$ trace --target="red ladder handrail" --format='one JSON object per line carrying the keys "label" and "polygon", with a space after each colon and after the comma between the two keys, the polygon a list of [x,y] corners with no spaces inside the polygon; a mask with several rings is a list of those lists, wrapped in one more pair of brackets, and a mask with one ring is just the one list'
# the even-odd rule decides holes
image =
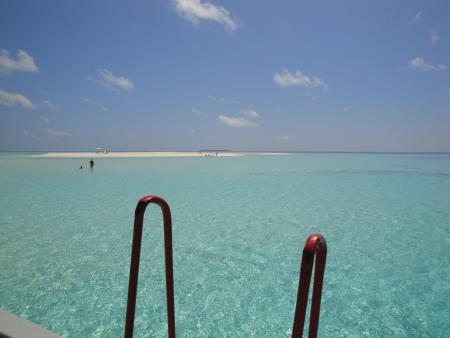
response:
{"label": "red ladder handrail", "polygon": [[[175,318],[174,295],[173,266],[172,243],[172,225],[170,208],[166,201],[160,197],[149,195],[140,199],[136,207],[135,214],[130,271],[125,330],[124,337],[129,338],[133,337],[139,267],[144,215],[147,206],[151,203],[157,204],[161,209],[163,214],[164,232],[165,262],[168,329],[168,338],[175,338]],[[315,270],[309,331],[308,338],[317,338],[320,310],[321,297],[326,260],[327,248],[325,238],[319,234],[312,234],[308,238],[305,244],[303,251],[300,273],[300,278],[292,334],[293,338],[302,337],[304,325],[310,283],[315,256],[316,266]]]}
{"label": "red ladder handrail", "polygon": [[292,338],[301,338],[303,333],[311,276],[314,263],[314,257],[316,254],[313,292],[308,338],[316,338],[318,330],[320,311],[321,297],[326,260],[327,250],[327,245],[324,237],[319,234],[312,234],[307,238],[303,251],[300,273],[300,278],[292,334]]}
{"label": "red ladder handrail", "polygon": [[166,279],[167,310],[168,326],[168,338],[175,338],[175,318],[174,295],[173,267],[172,244],[172,225],[170,209],[166,201],[160,197],[149,195],[140,199],[136,207],[135,214],[130,270],[128,296],[125,331],[124,338],[132,338],[133,336],[135,311],[136,307],[136,298],[138,281],[139,265],[143,225],[144,215],[147,206],[151,203],[157,204],[162,210],[164,226],[165,265]]}

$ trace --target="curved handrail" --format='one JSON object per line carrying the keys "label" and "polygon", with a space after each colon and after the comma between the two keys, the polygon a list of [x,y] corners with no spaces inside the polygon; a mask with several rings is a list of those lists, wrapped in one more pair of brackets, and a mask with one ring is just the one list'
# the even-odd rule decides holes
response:
{"label": "curved handrail", "polygon": [[314,276],[314,281],[310,319],[308,338],[316,338],[318,330],[322,288],[326,261],[327,249],[327,245],[324,237],[319,234],[312,234],[307,238],[303,251],[301,266],[299,286],[293,326],[292,337],[294,338],[302,337],[305,319],[308,297],[311,276],[314,263],[314,257],[316,254],[316,266]]}
{"label": "curved handrail", "polygon": [[138,281],[139,265],[144,215],[147,206],[151,203],[159,205],[163,213],[164,231],[165,263],[166,279],[167,310],[168,324],[168,338],[175,338],[175,319],[174,296],[173,266],[172,245],[172,225],[170,209],[166,201],[160,197],[149,195],[141,198],[136,206],[135,215],[130,270],[128,296],[125,331],[124,338],[133,338],[135,310],[136,306],[136,297]]}

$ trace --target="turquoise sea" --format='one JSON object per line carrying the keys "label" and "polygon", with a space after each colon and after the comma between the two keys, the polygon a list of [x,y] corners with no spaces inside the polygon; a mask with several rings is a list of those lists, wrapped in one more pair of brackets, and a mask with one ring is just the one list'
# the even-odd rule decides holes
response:
{"label": "turquoise sea", "polygon": [[[449,337],[450,326],[450,154],[351,154],[303,153],[284,156],[254,156],[234,158],[97,158],[95,170],[77,170],[81,163],[86,169],[88,159],[65,159],[33,158],[23,153],[1,153],[0,158],[0,307],[65,337],[118,337],[123,336],[134,210],[139,197],[153,193],[165,198],[172,208],[176,318],[178,337],[290,337],[298,282],[301,251],[308,234],[321,232],[329,243],[319,331],[319,337]],[[135,329],[135,337],[166,337],[166,315],[161,213],[155,205],[146,210]]]}

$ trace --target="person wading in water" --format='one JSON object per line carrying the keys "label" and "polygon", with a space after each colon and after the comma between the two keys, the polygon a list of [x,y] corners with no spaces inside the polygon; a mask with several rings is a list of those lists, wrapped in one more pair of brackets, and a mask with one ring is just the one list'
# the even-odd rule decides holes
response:
{"label": "person wading in water", "polygon": [[93,169],[95,164],[94,165],[94,161],[92,158],[89,163],[90,163],[90,168]]}

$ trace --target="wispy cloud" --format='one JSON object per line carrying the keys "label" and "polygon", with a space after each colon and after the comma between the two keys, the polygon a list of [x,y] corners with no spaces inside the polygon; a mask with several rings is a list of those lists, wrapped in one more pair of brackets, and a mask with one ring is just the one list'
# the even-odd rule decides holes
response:
{"label": "wispy cloud", "polygon": [[276,72],[273,78],[274,82],[281,87],[285,87],[300,86],[310,88],[322,87],[323,89],[327,89],[327,85],[324,80],[316,76],[309,76],[303,73],[299,70],[292,72],[288,70],[283,68],[280,72]]}
{"label": "wispy cloud", "polygon": [[241,112],[243,113],[243,114],[249,117],[254,118],[258,118],[260,116],[258,112],[252,109],[248,109]]}
{"label": "wispy cloud", "polygon": [[214,21],[223,25],[227,30],[234,31],[239,27],[239,20],[231,16],[228,10],[221,6],[215,5],[209,2],[200,0],[171,0],[177,13],[182,17],[191,22],[194,26],[198,26],[201,20],[205,20]]}
{"label": "wispy cloud", "polygon": [[48,100],[43,100],[43,102],[47,107],[50,111],[55,112],[58,110],[58,106],[57,104],[52,102]]}
{"label": "wispy cloud", "polygon": [[6,92],[6,91],[0,89],[0,104],[6,106],[10,107],[19,106],[26,109],[30,109],[34,108],[34,106],[30,99],[29,99],[25,96],[21,94],[17,93]]}
{"label": "wispy cloud", "polygon": [[19,50],[17,53],[17,58],[15,59],[11,58],[8,50],[2,49],[0,52],[0,73],[5,75],[10,73],[14,71],[33,72],[38,72],[38,68],[35,63],[33,58],[24,50]]}
{"label": "wispy cloud", "polygon": [[212,95],[208,95],[208,98],[213,101],[217,103],[231,103],[236,104],[237,102],[237,100],[235,99],[229,99],[222,97],[220,97]]}
{"label": "wispy cloud", "polygon": [[318,97],[317,97],[313,95],[309,92],[305,92],[307,93],[305,94],[308,99],[315,103],[319,102],[319,101]]}
{"label": "wispy cloud", "polygon": [[287,135],[279,135],[281,136],[277,136],[276,139],[283,141],[287,141],[294,140],[295,138],[295,137]]}
{"label": "wispy cloud", "polygon": [[96,70],[98,77],[96,78],[91,78],[93,81],[101,84],[107,88],[117,91],[124,90],[128,91],[134,89],[134,84],[131,79],[126,78],[122,76],[116,76],[110,71],[106,69],[98,69]]}
{"label": "wispy cloud", "polygon": [[42,122],[43,120],[43,122],[48,124],[50,121],[48,117],[44,115],[40,115],[39,117]]}
{"label": "wispy cloud", "polygon": [[196,107],[194,107],[193,106],[192,111],[195,115],[202,115],[205,113]]}
{"label": "wispy cloud", "polygon": [[439,42],[440,38],[437,32],[433,30],[431,30],[430,33],[430,39],[431,43],[433,46],[437,44]]}
{"label": "wispy cloud", "polygon": [[[104,105],[94,101],[87,97],[85,97],[81,99],[83,103],[84,103],[89,106],[93,108],[95,108],[99,109],[103,111],[109,111],[109,109],[108,107]],[[97,80],[91,79],[95,81]]]}
{"label": "wispy cloud", "polygon": [[448,67],[447,65],[443,64],[439,64],[435,65],[427,63],[426,63],[424,59],[420,57],[415,57],[415,58],[409,61],[408,63],[408,67],[411,68],[419,69],[425,71],[433,71],[431,70],[438,71],[445,71]]}
{"label": "wispy cloud", "polygon": [[412,18],[411,22],[414,24],[416,24],[422,21],[423,20],[422,16],[422,12],[420,11],[418,12],[417,12],[415,16]]}
{"label": "wispy cloud", "polygon": [[232,127],[240,128],[241,127],[256,127],[258,124],[256,122],[248,120],[244,118],[240,117],[235,117],[223,115],[219,115],[218,118],[221,123],[227,126]]}
{"label": "wispy cloud", "polygon": [[20,132],[24,135],[28,137],[30,137],[35,140],[40,140],[40,138],[36,135],[33,133],[32,133],[25,129],[22,129]]}
{"label": "wispy cloud", "polygon": [[70,137],[71,135],[67,132],[63,130],[56,130],[48,128],[46,130],[48,135],[55,138],[59,138]]}

